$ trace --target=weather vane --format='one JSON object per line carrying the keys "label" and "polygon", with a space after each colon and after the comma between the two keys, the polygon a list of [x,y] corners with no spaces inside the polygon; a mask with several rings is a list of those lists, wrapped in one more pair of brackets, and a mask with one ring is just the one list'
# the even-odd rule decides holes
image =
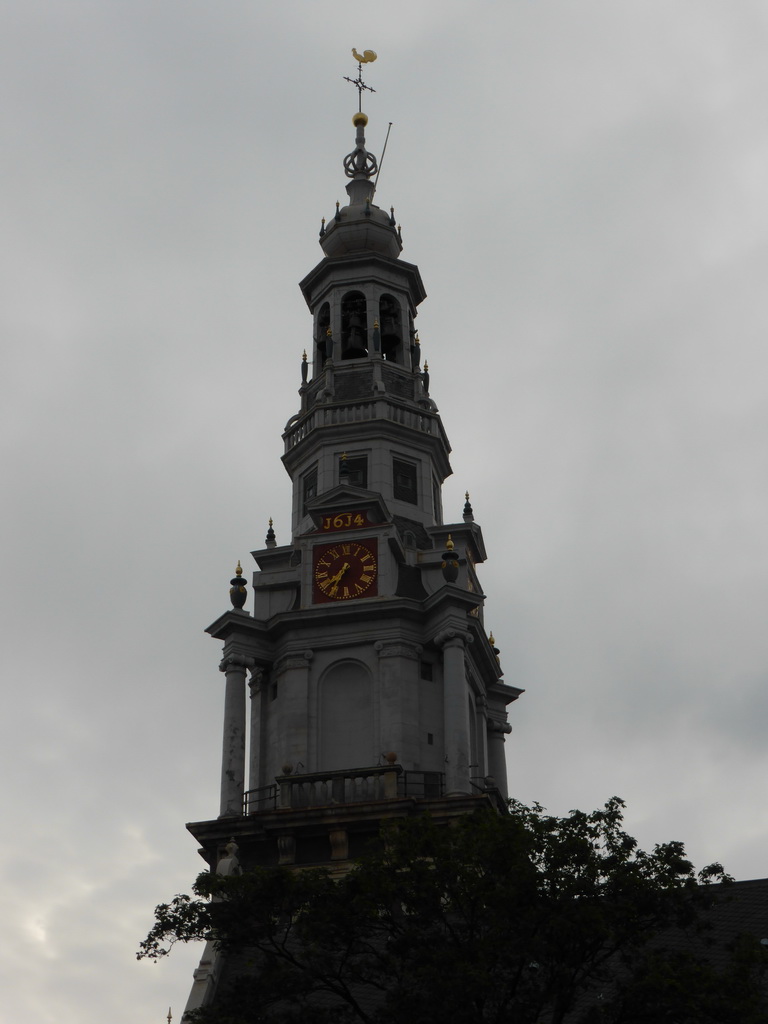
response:
{"label": "weather vane", "polygon": [[362,92],[365,90],[375,92],[376,90],[364,83],[362,79],[362,65],[373,62],[377,59],[377,55],[372,49],[365,49],[361,55],[353,46],[351,53],[358,63],[358,74],[356,80],[344,75],[344,80],[349,82],[357,88],[359,96],[359,103],[358,112],[362,112]]}

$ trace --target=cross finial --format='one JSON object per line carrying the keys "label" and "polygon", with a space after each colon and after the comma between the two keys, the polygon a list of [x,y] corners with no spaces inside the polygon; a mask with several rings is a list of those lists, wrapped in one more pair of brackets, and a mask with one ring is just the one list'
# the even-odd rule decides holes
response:
{"label": "cross finial", "polygon": [[353,79],[347,76],[343,76],[345,81],[349,82],[357,88],[359,96],[359,101],[358,112],[362,112],[362,92],[365,90],[375,92],[376,90],[364,83],[362,79],[362,67],[363,63],[371,63],[377,59],[377,55],[372,49],[365,49],[361,55],[353,46],[351,53],[358,63],[358,71],[357,78]]}

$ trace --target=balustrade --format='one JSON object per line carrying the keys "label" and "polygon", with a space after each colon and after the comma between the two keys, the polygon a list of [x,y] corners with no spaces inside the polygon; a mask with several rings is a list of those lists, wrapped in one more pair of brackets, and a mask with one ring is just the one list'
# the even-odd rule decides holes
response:
{"label": "balustrade", "polygon": [[427,434],[434,434],[438,429],[434,415],[382,398],[371,401],[331,404],[327,406],[317,406],[305,416],[288,425],[284,435],[286,452],[291,450],[311,432],[325,426],[378,420],[387,420]]}
{"label": "balustrade", "polygon": [[279,776],[275,784],[246,792],[244,799],[244,814],[248,815],[276,809],[295,809],[348,804],[408,797],[423,799],[433,799],[441,797],[444,791],[444,774],[437,772],[405,771],[399,764],[335,771]]}

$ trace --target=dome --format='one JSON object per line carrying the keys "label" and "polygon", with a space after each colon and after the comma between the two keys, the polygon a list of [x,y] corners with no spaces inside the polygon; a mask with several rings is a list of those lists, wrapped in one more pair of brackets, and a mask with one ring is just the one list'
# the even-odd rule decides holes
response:
{"label": "dome", "polygon": [[[331,257],[340,256],[362,252],[374,252],[396,259],[403,248],[396,228],[389,214],[366,199],[363,203],[352,203],[338,210],[336,216],[332,218],[320,240],[325,255]],[[372,183],[365,182],[373,192]],[[358,183],[353,181],[347,189]]]}
{"label": "dome", "polygon": [[334,257],[363,252],[377,253],[397,259],[402,249],[399,232],[396,228],[394,217],[374,204],[375,180],[370,180],[377,174],[378,166],[375,156],[366,150],[364,131],[367,122],[367,116],[359,112],[353,120],[356,128],[355,149],[344,158],[343,164],[346,176],[351,179],[345,187],[349,197],[349,204],[337,210],[335,215],[321,233],[320,242],[326,256]]}

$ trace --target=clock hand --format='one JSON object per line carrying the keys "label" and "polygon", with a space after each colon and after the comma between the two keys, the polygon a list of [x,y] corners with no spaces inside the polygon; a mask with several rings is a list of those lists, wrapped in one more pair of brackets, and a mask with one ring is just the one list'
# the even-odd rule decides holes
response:
{"label": "clock hand", "polygon": [[338,586],[345,572],[350,568],[349,564],[345,562],[339,571],[330,581],[332,585],[329,589],[329,596],[334,596],[338,590]]}

